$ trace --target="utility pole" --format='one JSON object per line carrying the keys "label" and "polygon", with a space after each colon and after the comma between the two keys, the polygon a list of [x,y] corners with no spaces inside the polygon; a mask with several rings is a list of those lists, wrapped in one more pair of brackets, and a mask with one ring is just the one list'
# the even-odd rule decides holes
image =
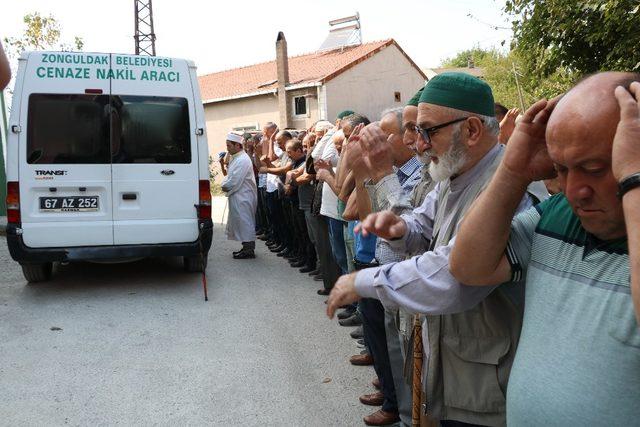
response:
{"label": "utility pole", "polygon": [[515,64],[516,63],[512,62],[512,68],[514,75],[516,83],[519,99],[520,103],[521,111],[523,115],[526,110],[525,108],[524,99],[521,86],[520,85],[518,77],[518,73],[516,69]]}
{"label": "utility pole", "polygon": [[143,55],[156,56],[155,43],[156,37],[154,31],[152,9],[152,0],[134,0],[135,14],[135,33],[134,37],[135,43],[135,55]]}

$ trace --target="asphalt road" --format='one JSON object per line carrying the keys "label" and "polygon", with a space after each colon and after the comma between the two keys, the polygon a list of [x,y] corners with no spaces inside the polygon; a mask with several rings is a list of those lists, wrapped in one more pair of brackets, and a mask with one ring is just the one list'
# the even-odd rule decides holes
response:
{"label": "asphalt road", "polygon": [[133,263],[109,265],[84,263],[60,266],[51,282],[29,285],[24,281],[19,265],[10,259],[3,236],[0,242],[0,425],[15,426],[93,425],[129,425],[362,426],[362,417],[376,409],[359,404],[357,396],[375,391],[369,382],[375,377],[371,367],[352,367],[346,359],[359,351],[345,328],[325,318],[323,298],[315,293],[320,283],[296,272],[259,243],[256,260],[231,260],[231,253],[238,245],[225,241],[222,226],[216,225],[208,269],[210,302],[203,301],[200,275],[184,273],[177,259],[148,259]]}

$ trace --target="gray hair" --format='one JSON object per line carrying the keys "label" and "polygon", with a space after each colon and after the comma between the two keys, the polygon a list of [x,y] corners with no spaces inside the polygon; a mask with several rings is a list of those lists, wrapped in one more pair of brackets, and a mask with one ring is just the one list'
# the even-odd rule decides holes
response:
{"label": "gray hair", "polygon": [[496,138],[499,136],[500,128],[498,120],[494,117],[482,115],[477,116],[483,120],[483,125],[486,132],[491,136]]}
{"label": "gray hair", "polygon": [[315,124],[315,130],[318,131],[327,131],[333,128],[334,126],[334,124],[330,122],[326,121],[320,121]]}
{"label": "gray hair", "polygon": [[404,107],[391,107],[393,108],[388,108],[382,111],[380,118],[381,119],[390,114],[395,114],[398,127],[401,131],[403,129],[402,122],[402,115]]}
{"label": "gray hair", "polygon": [[370,123],[369,119],[365,116],[357,113],[353,113],[343,118],[341,122],[343,127],[345,125],[343,124],[348,124],[353,128],[362,123],[366,126]]}
{"label": "gray hair", "polygon": [[[462,114],[469,115],[469,117],[477,117],[481,119],[483,123],[483,129],[488,135],[493,137],[497,139],[500,131],[499,123],[495,117],[474,113],[443,106],[439,107],[445,109],[451,114],[452,118],[458,117]],[[460,128],[463,123],[459,122],[454,125],[456,129]]]}

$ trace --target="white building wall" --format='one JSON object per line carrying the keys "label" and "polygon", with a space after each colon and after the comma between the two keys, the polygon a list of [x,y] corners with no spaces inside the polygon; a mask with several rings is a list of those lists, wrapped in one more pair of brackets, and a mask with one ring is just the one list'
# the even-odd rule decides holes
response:
{"label": "white building wall", "polygon": [[[344,110],[351,110],[365,115],[372,121],[378,120],[381,112],[386,108],[404,106],[425,83],[424,78],[395,45],[391,45],[381,51],[334,78],[326,83],[327,120],[334,121],[337,114]],[[400,92],[400,101],[396,102],[394,98],[394,92]]]}

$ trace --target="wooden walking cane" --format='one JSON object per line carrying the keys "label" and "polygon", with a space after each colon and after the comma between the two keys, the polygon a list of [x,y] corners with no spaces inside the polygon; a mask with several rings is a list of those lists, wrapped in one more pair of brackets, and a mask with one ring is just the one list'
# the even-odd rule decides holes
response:
{"label": "wooden walking cane", "polygon": [[421,318],[419,314],[414,317],[413,334],[413,366],[412,389],[412,427],[420,427],[420,421],[422,398],[422,374],[423,356],[422,331]]}

